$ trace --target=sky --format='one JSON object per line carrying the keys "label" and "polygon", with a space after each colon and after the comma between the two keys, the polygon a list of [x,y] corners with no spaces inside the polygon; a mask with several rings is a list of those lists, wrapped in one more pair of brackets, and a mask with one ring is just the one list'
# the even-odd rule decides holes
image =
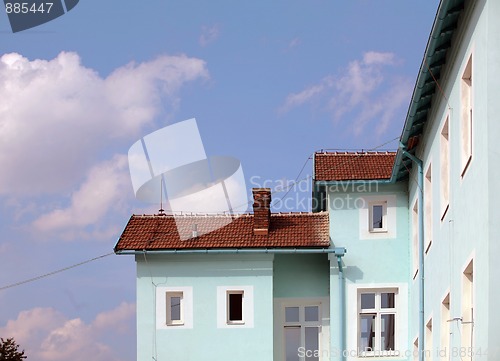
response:
{"label": "sky", "polygon": [[[135,361],[135,263],[133,257],[110,255],[131,214],[156,213],[160,206],[136,201],[130,178],[127,156],[129,148],[140,138],[159,129],[195,117],[206,154],[236,157],[241,162],[247,188],[266,186],[276,190],[274,211],[309,211],[311,186],[307,176],[312,173],[311,153],[323,149],[349,150],[396,149],[401,131],[439,0],[413,1],[387,0],[312,1],[290,0],[239,2],[82,0],[73,10],[46,24],[13,34],[5,13],[0,10],[0,337],[14,337],[31,360],[82,360]],[[9,288],[3,287],[101,256],[108,256],[42,279]],[[307,179],[286,194],[277,190],[297,179]]]}

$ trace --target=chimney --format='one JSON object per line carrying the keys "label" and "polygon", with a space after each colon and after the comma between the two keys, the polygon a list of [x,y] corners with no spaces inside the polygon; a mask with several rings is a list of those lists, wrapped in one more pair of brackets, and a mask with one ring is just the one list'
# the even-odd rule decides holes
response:
{"label": "chimney", "polygon": [[271,188],[253,188],[252,190],[254,201],[253,205],[254,217],[254,235],[268,235],[270,223]]}

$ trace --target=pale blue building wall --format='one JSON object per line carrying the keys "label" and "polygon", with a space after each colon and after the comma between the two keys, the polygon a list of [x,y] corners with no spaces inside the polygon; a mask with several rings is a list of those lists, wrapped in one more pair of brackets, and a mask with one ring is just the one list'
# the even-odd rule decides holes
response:
{"label": "pale blue building wall", "polygon": [[[272,255],[206,255],[192,256],[186,255],[164,256],[148,254],[146,263],[143,256],[136,256],[137,268],[137,310],[138,360],[149,360],[153,357],[159,360],[249,360],[273,360],[273,296]],[[193,324],[191,329],[182,329],[175,327],[168,329],[157,329],[155,322],[156,317],[155,290],[152,281],[159,287],[192,287],[193,315]],[[217,313],[217,286],[253,286],[253,327],[218,328]]]}
{"label": "pale blue building wall", "polygon": [[[283,305],[305,304],[311,300],[328,306],[329,294],[329,262],[326,254],[303,254],[281,255],[262,254],[246,255],[156,255],[151,253],[146,255],[146,259],[141,255],[136,256],[137,270],[137,310],[138,360],[145,360],[153,357],[163,360],[281,360],[283,355],[283,321],[280,317],[283,310]],[[217,302],[217,289],[221,286],[250,286],[253,290],[253,327],[218,328]],[[157,292],[164,292],[162,288],[181,289],[189,286],[192,290],[192,328],[187,328],[174,326],[158,328],[156,319],[160,317],[163,327],[166,322],[163,316],[158,316]],[[328,334],[329,310],[322,308],[321,313],[322,322],[326,322],[323,332]]]}
{"label": "pale blue building wall", "polygon": [[[433,360],[439,359],[436,352],[446,352],[450,360],[460,360],[460,348],[464,346],[461,337],[468,325],[461,323],[463,296],[463,271],[472,258],[474,266],[473,276],[474,320],[473,345],[475,354],[472,360],[495,360],[499,358],[497,336],[493,327],[500,319],[495,309],[500,300],[497,284],[500,274],[495,267],[500,250],[498,246],[499,220],[497,188],[499,177],[498,141],[500,134],[500,125],[498,121],[500,85],[500,45],[499,32],[500,5],[498,1],[468,1],[460,26],[456,31],[451,52],[447,55],[447,64],[439,80],[446,98],[438,90],[433,99],[433,106],[416,155],[424,161],[424,173],[432,163],[432,243],[425,257],[425,324],[432,320],[432,331],[425,331],[431,334],[432,350],[425,346]],[[471,54],[473,67],[473,118],[472,161],[462,178],[461,149],[462,135],[461,124],[461,85],[463,72]],[[440,135],[443,124],[448,116],[450,127],[450,185],[449,208],[442,220],[441,203],[442,162],[440,154]],[[418,334],[418,274],[416,279],[411,281],[410,337],[412,345]],[[450,293],[450,319],[442,319],[442,300]],[[418,194],[418,188],[414,180],[409,183],[410,210]],[[441,340],[441,335],[450,333],[450,345],[445,345]],[[413,226],[411,226],[409,241],[411,250]],[[415,167],[410,179],[416,179]],[[488,348],[491,353],[488,357],[484,353]]]}
{"label": "pale blue building wall", "polygon": [[[330,236],[335,247],[346,247],[348,253],[343,257],[346,297],[346,360],[362,360],[367,358],[357,357],[358,333],[358,289],[399,288],[398,298],[397,339],[396,345],[399,350],[407,348],[408,296],[409,251],[408,246],[408,199],[407,184],[404,182],[386,185],[374,182],[364,185],[349,184],[328,186],[328,207],[330,214]],[[387,212],[390,216],[387,233],[370,233],[362,230],[367,228],[369,223],[368,212],[369,203],[373,200],[384,200],[388,200]],[[339,360],[342,347],[339,343],[339,337],[341,320],[339,297],[330,297],[331,319],[331,360]],[[337,258],[332,256],[330,270],[330,288],[333,294],[338,295],[339,283]],[[388,358],[378,357],[378,360],[408,359],[406,356]]]}

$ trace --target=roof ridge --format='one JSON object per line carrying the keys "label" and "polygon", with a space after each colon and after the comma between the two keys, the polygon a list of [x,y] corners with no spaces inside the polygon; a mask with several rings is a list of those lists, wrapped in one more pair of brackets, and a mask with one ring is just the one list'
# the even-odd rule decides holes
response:
{"label": "roof ridge", "polygon": [[[214,214],[200,213],[196,213],[188,214],[185,213],[181,214],[132,214],[132,217],[151,218],[172,218],[176,217],[195,218],[214,218],[218,217],[222,218],[233,217],[237,218],[240,217],[252,217],[255,215],[253,213],[249,213],[233,214],[234,215],[226,214]],[[329,213],[326,211],[317,212],[307,211],[294,211],[289,212],[271,212],[271,216],[296,216],[300,215],[305,216],[309,216],[326,215]]]}
{"label": "roof ridge", "polygon": [[348,151],[334,151],[332,152],[325,151],[321,152],[317,152],[314,154],[319,155],[348,155],[355,156],[374,155],[396,155],[397,151],[359,151],[354,152]]}

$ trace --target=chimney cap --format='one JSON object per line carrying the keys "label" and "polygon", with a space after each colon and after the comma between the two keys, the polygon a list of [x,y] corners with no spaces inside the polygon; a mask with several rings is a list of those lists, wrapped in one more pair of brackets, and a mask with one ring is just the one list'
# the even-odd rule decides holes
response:
{"label": "chimney cap", "polygon": [[271,188],[252,188],[252,192],[255,193],[259,193],[263,192],[267,193],[271,193]]}

